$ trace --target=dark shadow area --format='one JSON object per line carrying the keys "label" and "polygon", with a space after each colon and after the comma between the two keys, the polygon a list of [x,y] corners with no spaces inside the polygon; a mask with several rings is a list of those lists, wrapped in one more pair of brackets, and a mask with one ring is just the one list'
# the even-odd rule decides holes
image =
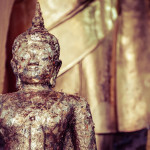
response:
{"label": "dark shadow area", "polygon": [[113,150],[146,150],[146,146],[147,140],[148,130],[146,129],[145,129],[138,131],[134,132],[124,133],[116,133],[114,136],[113,146]]}
{"label": "dark shadow area", "polygon": [[0,133],[0,150],[3,150],[4,149],[5,141],[3,139],[2,135]]}

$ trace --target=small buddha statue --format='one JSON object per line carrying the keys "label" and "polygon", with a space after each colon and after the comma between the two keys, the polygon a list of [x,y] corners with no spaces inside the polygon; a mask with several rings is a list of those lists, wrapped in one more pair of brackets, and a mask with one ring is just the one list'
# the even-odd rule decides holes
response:
{"label": "small buddha statue", "polygon": [[16,76],[18,92],[4,94],[0,95],[0,133],[5,143],[4,149],[7,150],[96,150],[96,144],[95,139],[94,126],[88,103],[87,103],[85,99],[72,95],[68,95],[61,92],[57,92],[52,89],[55,85],[58,72],[61,66],[61,62],[59,58],[60,49],[58,41],[55,36],[51,34],[45,29],[39,3],[37,2],[35,15],[32,21],[32,27],[17,37],[14,42],[12,51],[13,55],[11,62],[12,67]]}

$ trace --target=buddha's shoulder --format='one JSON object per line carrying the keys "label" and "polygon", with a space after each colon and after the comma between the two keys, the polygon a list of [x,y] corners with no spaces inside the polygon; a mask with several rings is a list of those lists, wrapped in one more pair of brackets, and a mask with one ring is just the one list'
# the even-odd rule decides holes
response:
{"label": "buddha's shoulder", "polygon": [[14,92],[12,93],[0,94],[0,103],[6,102],[5,101],[16,97],[17,96],[17,92]]}
{"label": "buddha's shoulder", "polygon": [[78,105],[82,106],[80,105],[88,105],[88,103],[85,98],[81,97],[77,95],[69,94],[61,92],[57,92],[58,96],[59,94],[61,98],[62,97],[63,100],[67,101],[68,104]]}

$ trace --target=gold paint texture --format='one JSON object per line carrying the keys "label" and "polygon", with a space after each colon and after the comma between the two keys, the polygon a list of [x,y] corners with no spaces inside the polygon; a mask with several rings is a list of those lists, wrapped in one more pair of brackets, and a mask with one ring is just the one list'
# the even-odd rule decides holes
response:
{"label": "gold paint texture", "polygon": [[[121,8],[121,13],[119,19],[119,28],[118,37],[108,33],[114,26],[113,17],[115,13],[110,13],[114,11],[113,5],[109,6],[109,1],[105,2],[94,1],[79,14],[77,15],[88,14],[88,10],[92,10],[94,4],[97,4],[93,11],[89,11],[91,15],[86,15],[77,20],[76,21],[81,23],[79,28],[75,28],[72,24],[68,30],[73,35],[79,33],[81,35],[72,42],[82,44],[85,46],[89,44],[88,48],[83,49],[83,54],[79,49],[82,58],[78,56],[77,59],[74,59],[77,55],[76,45],[69,47],[69,43],[64,41],[63,45],[67,45],[69,48],[66,47],[67,57],[71,55],[72,65],[68,62],[62,67],[67,68],[67,63],[73,66],[75,61],[78,67],[73,67],[65,73],[59,76],[56,88],[67,90],[67,87],[63,88],[64,82],[69,79],[69,72],[72,79],[77,80],[76,85],[78,88],[78,93],[82,95],[88,99],[96,127],[96,133],[104,133],[120,131],[135,131],[149,126],[149,108],[148,110],[149,102],[149,53],[150,51],[148,46],[149,38],[149,14],[145,2],[136,1],[131,3],[131,2],[127,0],[124,2],[120,2]],[[112,52],[112,46],[116,51],[115,46],[112,43],[112,36],[118,39],[113,41],[117,41],[117,52]],[[83,31],[91,34],[82,38],[85,39],[84,43],[80,43],[80,42]],[[91,30],[81,30],[81,26],[84,28],[87,24]],[[57,35],[56,30],[59,30],[63,24],[53,29]],[[90,23],[88,24],[81,20],[85,20]],[[96,16],[99,16],[99,21],[97,21]],[[69,20],[64,24],[69,25]],[[69,84],[69,90],[71,90],[71,84]],[[71,92],[77,93],[77,89]],[[90,43],[89,40],[93,40],[91,45]],[[71,73],[73,72],[79,72],[78,74]],[[76,18],[78,16],[74,16],[72,20]],[[114,66],[109,63],[113,62]],[[75,83],[73,83],[73,87],[75,87]],[[100,29],[96,26],[102,27]],[[65,69],[61,72],[67,71]],[[111,18],[113,22],[110,22]],[[93,45],[94,49],[91,49]],[[75,68],[79,70],[75,71]],[[112,98],[112,92],[114,97]],[[59,80],[60,78],[64,80]],[[86,19],[82,18],[86,17]]]}
{"label": "gold paint texture", "polygon": [[[104,9],[107,5],[110,8],[114,8],[114,6],[112,6],[110,1],[108,0],[102,3],[101,2],[97,0],[92,2],[90,0],[88,1],[83,2],[85,3],[80,3],[76,1],[77,4],[85,8],[81,10],[74,15],[74,11],[72,11],[77,9],[75,4],[74,6],[70,12],[71,13],[67,15],[66,16],[64,12],[64,20],[67,19],[66,21],[51,29],[50,32],[58,37],[60,44],[61,48],[61,52],[60,57],[63,62],[62,66],[60,70],[59,75],[63,73],[72,67],[76,64],[95,48],[97,45],[112,28],[113,27],[109,27],[109,25],[106,20],[108,16],[110,18],[110,22],[113,24],[114,21],[111,16],[111,9],[109,11],[105,9]],[[51,16],[55,15],[56,17],[55,13],[49,13],[49,17],[45,18],[45,22],[51,22],[49,21],[51,17]],[[67,7],[64,7],[68,3],[64,1],[61,9],[64,8],[65,11]],[[58,2],[55,7],[59,8],[60,6],[59,2]],[[70,16],[70,14],[74,16],[72,16],[68,20],[68,16]],[[74,1],[74,0],[69,2],[71,5]],[[103,15],[107,13],[107,17]],[[43,5],[43,11],[45,7]],[[49,2],[53,3],[51,0]],[[88,4],[88,6],[86,2],[90,3]],[[58,18],[61,19],[61,17]],[[54,22],[53,19],[52,22]]]}
{"label": "gold paint texture", "polygon": [[148,18],[149,18],[147,9],[146,8],[145,1],[133,1],[131,6],[129,0],[127,0],[121,3],[122,14],[120,20],[120,24],[119,41],[119,45],[117,53],[117,102],[118,120],[118,124],[119,131],[132,131],[141,129],[149,126],[149,113],[150,115],[149,106],[149,101],[150,93],[149,95],[150,87],[150,69],[149,65],[150,59],[150,49],[148,45],[150,40],[149,35],[149,29]]}

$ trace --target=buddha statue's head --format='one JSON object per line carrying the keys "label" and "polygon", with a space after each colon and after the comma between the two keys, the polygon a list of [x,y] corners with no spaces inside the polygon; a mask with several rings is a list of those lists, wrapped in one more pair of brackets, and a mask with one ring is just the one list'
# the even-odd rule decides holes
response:
{"label": "buddha statue's head", "polygon": [[24,84],[36,84],[49,85],[49,87],[54,87],[55,85],[57,75],[59,70],[61,66],[61,62],[59,59],[60,49],[58,41],[55,36],[51,34],[45,29],[41,11],[39,3],[37,1],[36,12],[35,10],[35,15],[32,21],[32,27],[28,29],[28,30],[17,37],[14,42],[12,51],[13,57],[11,61],[11,64],[17,80],[17,88],[21,89]]}

